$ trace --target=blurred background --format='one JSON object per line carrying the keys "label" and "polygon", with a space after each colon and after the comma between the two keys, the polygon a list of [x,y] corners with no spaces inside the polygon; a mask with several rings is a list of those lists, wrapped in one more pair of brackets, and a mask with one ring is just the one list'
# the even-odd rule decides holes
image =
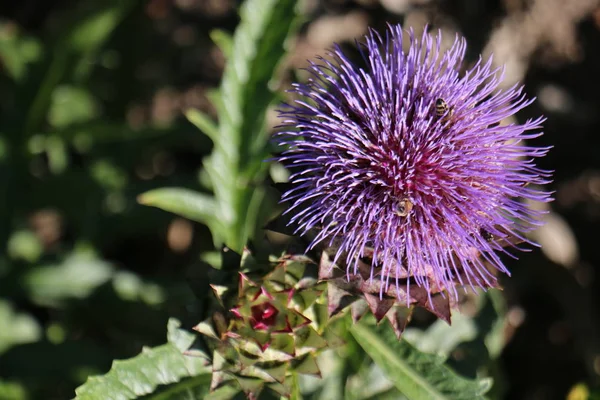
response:
{"label": "blurred background", "polygon": [[[196,311],[202,300],[193,294],[200,254],[214,247],[207,227],[137,203],[136,196],[149,189],[171,185],[199,189],[202,158],[211,152],[211,142],[183,117],[182,112],[191,107],[215,115],[207,96],[219,83],[225,59],[208,34],[216,28],[232,32],[238,23],[236,0],[118,0],[108,1],[25,0],[0,4],[0,399],[69,399],[89,375],[106,373],[113,359],[131,358],[144,347],[164,343],[167,318],[176,317],[189,326],[197,321]],[[533,144],[555,146],[539,166],[555,171],[555,202],[550,205],[547,224],[533,236],[544,248],[521,256],[519,261],[506,260],[513,277],[503,281],[506,316],[502,334],[506,343],[496,364],[503,389],[498,397],[514,399],[563,399],[580,381],[594,387],[600,380],[600,281],[596,279],[600,266],[600,79],[600,7],[596,0],[306,0],[303,4],[304,22],[284,66],[293,71],[337,42],[355,53],[354,43],[370,26],[381,31],[390,22],[421,30],[426,23],[442,31],[449,42],[457,32],[468,39],[468,61],[493,53],[497,64],[507,63],[505,85],[524,82],[528,95],[538,100],[516,117],[520,122],[544,113],[546,134]],[[459,361],[467,347],[453,351],[452,358]]]}

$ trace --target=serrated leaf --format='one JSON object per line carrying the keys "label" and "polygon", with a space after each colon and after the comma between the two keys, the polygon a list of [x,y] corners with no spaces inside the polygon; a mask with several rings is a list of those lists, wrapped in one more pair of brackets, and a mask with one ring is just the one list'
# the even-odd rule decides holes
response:
{"label": "serrated leaf", "polygon": [[210,388],[209,386],[211,377],[207,374],[203,374],[196,377],[185,379],[175,385],[169,385],[161,388],[149,396],[144,397],[144,400],[181,400],[202,399],[206,399],[210,392]]}
{"label": "serrated leaf", "polygon": [[466,379],[458,375],[444,364],[444,358],[438,356],[420,352],[404,340],[398,340],[390,326],[386,324],[375,326],[372,318],[366,318],[352,327],[351,332],[361,346],[402,393],[411,400],[432,399],[442,400],[446,399],[461,400],[485,399],[484,394],[491,388],[491,379],[472,380]]}
{"label": "serrated leaf", "polygon": [[242,167],[252,160],[249,153],[253,150],[263,150],[266,140],[263,123],[265,111],[274,96],[268,85],[281,58],[285,53],[284,48],[286,40],[291,30],[295,28],[294,23],[296,16],[296,0],[248,0],[242,4],[240,12],[241,21],[234,34],[232,55],[225,69],[221,86],[222,100],[226,108],[223,113],[219,113],[222,122],[220,128],[223,135],[240,135],[232,139],[244,153],[241,162]]}
{"label": "serrated leaf", "polygon": [[[156,347],[143,349],[142,353],[131,359],[114,361],[111,369],[107,374],[89,378],[86,383],[76,389],[76,400],[85,400],[110,399],[117,400],[136,399],[154,392],[158,386],[171,384],[168,391],[189,390],[197,392],[199,388],[209,388],[211,368],[206,363],[205,359],[198,357],[191,357],[183,355],[180,348],[193,340],[193,335],[178,330],[179,323],[172,319],[169,323],[169,343]],[[192,387],[189,385],[190,381],[182,381],[187,378],[204,376],[206,377],[193,380],[196,386]],[[181,383],[185,388],[177,388],[177,383]]]}
{"label": "serrated leaf", "polygon": [[194,334],[180,328],[181,324],[177,319],[170,318],[167,325],[167,339],[168,343],[172,343],[182,352],[183,352],[189,349],[195,339],[195,335]]}
{"label": "serrated leaf", "polygon": [[246,0],[239,11],[241,19],[232,40],[221,34],[212,34],[216,42],[229,57],[222,79],[219,96],[212,96],[213,103],[218,111],[219,131],[215,138],[215,149],[203,165],[215,191],[215,197],[222,206],[232,210],[232,220],[226,223],[225,244],[239,252],[246,243],[264,223],[269,210],[264,210],[266,192],[262,186],[269,165],[264,160],[268,158],[267,147],[269,136],[265,126],[265,117],[268,107],[275,100],[275,95],[269,85],[273,78],[279,62],[285,53],[285,43],[289,35],[298,25],[294,23],[296,16],[296,0]]}

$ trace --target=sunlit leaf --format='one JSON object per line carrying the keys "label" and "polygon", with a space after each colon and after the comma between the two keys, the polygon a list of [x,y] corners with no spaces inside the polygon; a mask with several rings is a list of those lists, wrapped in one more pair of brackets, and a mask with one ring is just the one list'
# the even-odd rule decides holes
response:
{"label": "sunlit leaf", "polygon": [[[76,389],[76,399],[80,400],[121,399],[136,399],[154,393],[157,388],[162,385],[170,385],[148,398],[159,399],[203,398],[208,393],[210,382],[210,369],[203,358],[183,355],[183,351],[189,347],[194,339],[194,335],[179,329],[179,322],[170,319],[169,326],[168,343],[154,348],[146,348],[136,357],[126,360],[114,361],[111,369],[106,375],[89,378],[85,384]],[[191,395],[200,397],[190,397]]]}
{"label": "sunlit leaf", "polygon": [[469,399],[484,399],[484,394],[491,388],[491,380],[487,379],[477,380],[469,380],[459,376],[444,364],[444,358],[436,355],[422,353],[403,340],[398,340],[390,326],[385,323],[376,325],[372,322],[372,318],[366,318],[352,327],[351,331],[353,335],[365,351],[386,374],[389,379],[394,383],[400,392],[412,400],[431,399]]}
{"label": "sunlit leaf", "polygon": [[114,274],[113,281],[113,287],[117,295],[122,299],[132,301],[141,300],[150,305],[156,305],[161,304],[164,300],[166,295],[164,289],[160,286],[151,282],[146,282],[136,274],[128,271],[119,271]]}
{"label": "sunlit leaf", "polygon": [[229,33],[224,31],[220,29],[215,29],[210,32],[210,36],[213,41],[219,48],[223,54],[226,59],[229,59],[232,53],[233,43],[233,38]]}
{"label": "sunlit leaf", "polygon": [[33,300],[40,305],[54,306],[65,300],[75,298],[85,298],[99,286],[111,279],[113,272],[113,267],[108,263],[89,255],[75,254],[70,256],[61,264],[38,267],[32,269],[25,274],[23,284]]}
{"label": "sunlit leaf", "polygon": [[477,335],[477,329],[474,319],[455,311],[452,316],[452,325],[448,325],[445,321],[440,320],[436,320],[427,330],[423,331],[417,328],[407,328],[402,337],[423,352],[436,354],[443,357],[448,357],[451,352],[462,342],[473,340]]}
{"label": "sunlit leaf", "polygon": [[506,311],[506,299],[500,291],[496,290],[492,290],[481,297],[484,304],[480,311],[476,320],[484,328],[480,330],[480,335],[485,335],[484,341],[490,356],[493,359],[499,357],[507,342],[505,333]]}
{"label": "sunlit leaf", "polygon": [[[34,342],[40,339],[42,331],[40,327],[34,318],[29,315],[25,314],[16,313],[13,309],[10,304],[4,301],[0,301],[0,354],[12,346],[19,344]],[[2,392],[0,389],[0,398],[2,398]]]}
{"label": "sunlit leaf", "polygon": [[27,68],[27,64],[36,61],[40,56],[42,52],[42,47],[37,39],[23,35],[19,31],[16,27],[9,23],[0,23],[0,59],[5,70],[12,78],[18,81],[22,79],[26,76]]}
{"label": "sunlit leaf", "polygon": [[458,312],[453,313],[451,326],[442,321],[436,321],[425,330],[410,328],[404,333],[403,338],[420,350],[427,353],[432,353],[448,358],[452,353],[461,355],[448,360],[454,369],[466,375],[489,374],[490,361],[499,356],[506,342],[505,331],[505,301],[500,291],[490,290],[471,299],[477,303],[477,314],[473,316],[467,316]]}
{"label": "sunlit leaf", "polygon": [[73,22],[65,24],[65,31],[61,38],[55,41],[52,48],[39,71],[39,83],[35,85],[35,93],[29,98],[23,99],[28,108],[23,124],[23,130],[26,137],[36,132],[41,126],[48,113],[54,91],[69,71],[76,72],[80,82],[89,75],[92,65],[87,58],[100,48],[129,11],[136,4],[134,0],[105,1],[101,6],[73,12]]}
{"label": "sunlit leaf", "polygon": [[83,88],[70,85],[63,85],[57,87],[52,94],[52,100],[50,105],[48,119],[51,125],[56,128],[64,128],[71,124],[85,122],[96,116],[98,111],[98,106],[96,100],[88,90]]}
{"label": "sunlit leaf", "polygon": [[209,225],[217,223],[215,220],[219,215],[215,201],[211,196],[183,188],[162,188],[149,191],[142,194],[138,197],[138,201],[142,204],[159,208],[177,214],[195,221]]}
{"label": "sunlit leaf", "polygon": [[116,190],[124,188],[127,182],[127,175],[125,171],[117,165],[108,160],[96,160],[90,167],[91,176],[103,187],[109,190]]}
{"label": "sunlit leaf", "polygon": [[71,48],[78,51],[83,52],[92,50],[104,42],[122,19],[127,11],[136,3],[131,0],[120,0],[118,1],[107,1],[106,6],[87,15],[79,20],[70,32],[68,38],[68,42]]}
{"label": "sunlit leaf", "polygon": [[269,136],[265,126],[265,117],[268,107],[276,99],[270,83],[274,78],[277,67],[284,54],[287,38],[296,28],[296,0],[247,0],[240,8],[240,22],[232,39],[220,33],[213,33],[214,39],[228,57],[218,96],[210,96],[218,112],[218,135],[204,120],[196,118],[196,124],[212,138],[215,144],[214,152],[204,162],[206,173],[214,190],[216,201],[233,216],[225,225],[224,240],[230,248],[239,251],[264,222],[264,212],[259,210],[265,192],[260,186],[265,177],[268,166],[266,149]]}
{"label": "sunlit leaf", "polygon": [[63,172],[68,166],[68,157],[66,145],[63,139],[55,135],[50,135],[46,137],[45,145],[46,147],[46,154],[48,158],[48,163],[49,169],[52,173],[57,174]]}
{"label": "sunlit leaf", "polygon": [[264,124],[265,111],[274,98],[274,94],[269,86],[279,61],[285,53],[285,46],[288,35],[296,27],[294,23],[296,16],[296,0],[246,0],[240,10],[241,21],[234,34],[232,54],[225,69],[221,86],[223,109],[219,109],[219,126],[223,140],[231,141],[241,155],[240,167],[254,161],[253,156],[262,151],[267,140]]}
{"label": "sunlit leaf", "polygon": [[28,230],[20,230],[13,233],[9,239],[7,246],[8,253],[12,259],[21,259],[30,262],[34,262],[38,260],[43,251],[43,246],[38,237],[32,232]]}
{"label": "sunlit leaf", "polygon": [[17,383],[11,382],[0,381],[0,399],[5,400],[27,400],[28,398],[25,388],[21,385]]}
{"label": "sunlit leaf", "polygon": [[[295,0],[246,0],[240,10],[240,22],[232,39],[222,32],[213,35],[228,57],[219,93],[210,97],[218,111],[218,128],[206,114],[192,110],[187,112],[187,118],[209,137],[214,143],[213,153],[204,160],[203,179],[214,192],[214,198],[182,189],[161,189],[140,195],[140,203],[164,209],[203,223],[210,227],[216,242],[225,242],[232,250],[240,251],[247,242],[264,223],[269,212],[265,207],[265,191],[262,186],[268,166],[267,142],[269,137],[265,125],[265,117],[268,107],[276,97],[270,85],[278,65],[285,53],[285,46],[288,36],[296,29],[297,5]],[[267,207],[272,209],[271,202],[266,202]]]}
{"label": "sunlit leaf", "polygon": [[214,143],[218,143],[218,134],[219,136],[218,128],[214,121],[207,115],[197,110],[191,109],[186,112],[186,116],[189,121],[210,138]]}

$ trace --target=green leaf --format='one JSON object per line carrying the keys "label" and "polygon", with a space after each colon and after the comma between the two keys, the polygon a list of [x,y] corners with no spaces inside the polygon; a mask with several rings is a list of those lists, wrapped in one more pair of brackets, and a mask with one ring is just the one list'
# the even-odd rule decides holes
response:
{"label": "green leaf", "polygon": [[43,61],[46,65],[40,64],[39,73],[40,81],[31,97],[23,100],[29,108],[23,123],[24,137],[28,137],[40,129],[47,114],[55,88],[61,83],[70,71],[77,74],[81,82],[89,75],[92,64],[88,58],[102,46],[116,27],[135,4],[134,0],[115,0],[104,2],[99,6],[95,6],[91,9],[84,8],[78,9],[73,12],[71,24],[66,24],[66,29],[62,37],[55,42],[52,49]]}
{"label": "green leaf", "polygon": [[240,388],[236,385],[232,384],[227,384],[212,392],[202,399],[207,400],[230,400],[238,397],[234,397],[240,392]]}
{"label": "green leaf", "polygon": [[108,5],[87,15],[79,20],[69,33],[67,40],[70,48],[79,52],[85,52],[94,50],[105,41],[123,18],[126,13],[135,3],[133,0],[120,0],[118,1],[106,2]]}
{"label": "green leaf", "polygon": [[8,382],[0,380],[0,399],[5,400],[25,400],[28,398],[27,393],[24,387],[17,383],[12,382]]}
{"label": "green leaf", "polygon": [[264,194],[263,182],[268,168],[266,148],[269,136],[265,124],[265,116],[268,108],[275,98],[271,84],[280,61],[285,54],[286,40],[296,27],[297,9],[296,0],[246,0],[240,10],[241,20],[232,39],[221,33],[213,33],[213,38],[228,58],[218,96],[212,96],[219,118],[218,133],[212,133],[206,122],[197,118],[195,124],[212,137],[215,145],[212,155],[204,161],[205,172],[214,187],[216,201],[226,210],[232,214],[232,219],[226,223],[224,242],[234,250],[239,252],[246,243],[265,222],[259,210]]}
{"label": "green leaf", "polygon": [[5,70],[14,80],[19,81],[26,76],[28,64],[36,61],[41,55],[42,51],[42,47],[40,43],[37,39],[23,35],[13,26],[5,22],[0,24],[0,59]]}
{"label": "green leaf", "polygon": [[141,277],[134,273],[122,270],[114,273],[112,284],[116,294],[122,299],[130,301],[142,301],[149,305],[158,305],[164,302],[166,295],[164,288],[157,284],[156,283],[144,281]]}
{"label": "green leaf", "polygon": [[218,47],[222,52],[226,60],[231,57],[233,45],[233,39],[229,33],[223,30],[219,29],[215,29],[210,32],[210,36],[213,41]]}
{"label": "green leaf", "polygon": [[[111,369],[106,375],[89,378],[85,384],[76,389],[76,400],[124,399],[134,399],[151,394],[161,385],[170,385],[149,398],[158,399],[204,398],[209,389],[211,369],[203,358],[183,355],[182,349],[188,349],[194,339],[194,335],[179,329],[179,322],[172,319],[169,323],[168,343],[154,348],[146,348],[137,356],[128,360],[114,361]],[[191,394],[199,397],[190,397]]]}
{"label": "green leaf", "polygon": [[402,337],[422,352],[434,353],[443,357],[449,357],[453,354],[460,354],[460,357],[451,357],[447,362],[455,370],[464,376],[475,376],[484,375],[493,370],[492,361],[499,356],[506,342],[504,330],[505,324],[505,307],[504,299],[500,291],[494,289],[479,294],[475,299],[478,310],[476,316],[468,317],[458,312],[452,314],[452,326],[438,320],[425,330],[409,327]]}
{"label": "green leaf", "polygon": [[213,223],[215,219],[219,214],[215,200],[211,196],[183,188],[162,188],[149,191],[142,194],[138,197],[139,203],[146,205],[156,207],[177,214],[195,221],[209,225]]}
{"label": "green leaf", "polygon": [[477,327],[473,318],[468,317],[458,312],[452,313],[452,325],[449,325],[445,322],[441,320],[436,321],[425,331],[415,328],[408,328],[403,334],[403,338],[423,352],[436,354],[443,357],[448,357],[453,350],[461,343],[472,340],[477,336]]}
{"label": "green leaf", "polygon": [[210,392],[210,388],[211,374],[203,374],[192,378],[188,378],[176,384],[169,385],[149,396],[144,397],[145,400],[185,400],[206,399]]}
{"label": "green leaf", "polygon": [[88,254],[75,254],[70,256],[61,264],[38,267],[29,271],[25,274],[23,284],[29,293],[33,301],[41,305],[54,306],[65,300],[75,298],[85,298],[95,289],[112,278],[113,274],[113,267],[108,263]]}
{"label": "green leaf", "polygon": [[172,318],[168,320],[167,329],[167,341],[175,346],[182,352],[186,351],[191,346],[195,339],[195,335],[185,330],[178,328],[182,325],[177,319]]}
{"label": "green leaf", "polygon": [[[261,156],[268,139],[264,125],[266,109],[275,97],[269,86],[279,62],[285,53],[285,43],[288,36],[295,28],[296,4],[295,0],[246,0],[240,11],[241,21],[234,34],[232,51],[224,72],[221,87],[221,105],[217,104],[219,111],[219,130],[224,152],[236,160],[239,172],[245,171],[247,165],[254,163]],[[234,149],[227,149],[225,143]]]}
{"label": "green leaf", "polygon": [[66,147],[65,143],[63,139],[56,135],[47,135],[45,142],[46,152],[48,159],[49,169],[52,173],[57,174],[63,172],[67,168],[68,164],[68,156]]}
{"label": "green leaf", "polygon": [[353,335],[364,350],[386,374],[387,376],[403,394],[411,400],[432,399],[466,399],[485,399],[484,395],[491,387],[491,379],[469,380],[459,376],[444,364],[444,358],[439,356],[420,352],[404,340],[398,340],[393,331],[387,324],[376,325],[372,322],[372,318],[363,318],[360,323],[354,325],[351,331]]}
{"label": "green leaf", "polygon": [[26,230],[19,230],[12,233],[7,244],[7,249],[8,253],[12,259],[20,259],[25,260],[31,263],[35,262],[39,259],[43,252],[43,246],[39,239],[32,231]]}
{"label": "green leaf", "polygon": [[506,311],[506,301],[500,290],[489,290],[486,294],[480,296],[484,303],[476,319],[479,329],[479,335],[485,335],[484,341],[489,353],[491,359],[499,357],[506,343],[505,327]]}
{"label": "green leaf", "polygon": [[[0,354],[15,345],[34,342],[40,339],[42,331],[40,327],[34,318],[27,314],[17,314],[9,303],[0,300],[0,327],[3,327],[0,330]],[[0,390],[0,398],[2,398],[2,393]]]}
{"label": "green leaf", "polygon": [[[294,372],[291,378],[292,380],[292,384],[291,382],[292,389],[290,397],[290,400],[302,400],[302,396],[300,388],[300,385],[298,377],[298,372]],[[315,360],[311,358],[312,362],[316,365],[316,361]]]}
{"label": "green leaf", "polygon": [[56,128],[64,128],[72,124],[86,122],[93,118],[97,115],[98,109],[97,101],[87,89],[70,85],[63,85],[58,87],[53,91],[51,104],[50,105],[48,118],[51,125]]}
{"label": "green leaf", "polygon": [[358,400],[380,398],[384,398],[390,396],[389,398],[399,398],[400,396],[397,389],[394,385],[385,375],[381,369],[375,364],[364,364],[357,374],[351,376],[348,382],[346,390],[346,397],[349,399],[354,399]]}
{"label": "green leaf", "polygon": [[190,109],[185,114],[188,120],[209,137],[215,144],[219,143],[218,138],[219,133],[218,128],[214,121],[206,114],[198,110]]}
{"label": "green leaf", "polygon": [[248,0],[242,4],[240,12],[241,21],[234,34],[232,53],[223,75],[221,90],[223,109],[219,110],[221,138],[232,142],[240,153],[240,172],[248,164],[254,161],[253,155],[262,152],[267,140],[264,124],[265,111],[275,97],[269,86],[279,62],[285,53],[285,44],[288,36],[296,26],[296,0]]}

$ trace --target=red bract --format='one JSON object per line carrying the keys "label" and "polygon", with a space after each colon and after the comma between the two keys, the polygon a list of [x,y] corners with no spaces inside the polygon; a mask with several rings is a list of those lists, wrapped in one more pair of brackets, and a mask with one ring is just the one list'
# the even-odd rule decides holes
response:
{"label": "red bract", "polygon": [[251,307],[251,312],[252,316],[250,320],[251,324],[254,329],[267,330],[271,328],[275,325],[277,315],[279,314],[278,309],[269,302],[265,302]]}

